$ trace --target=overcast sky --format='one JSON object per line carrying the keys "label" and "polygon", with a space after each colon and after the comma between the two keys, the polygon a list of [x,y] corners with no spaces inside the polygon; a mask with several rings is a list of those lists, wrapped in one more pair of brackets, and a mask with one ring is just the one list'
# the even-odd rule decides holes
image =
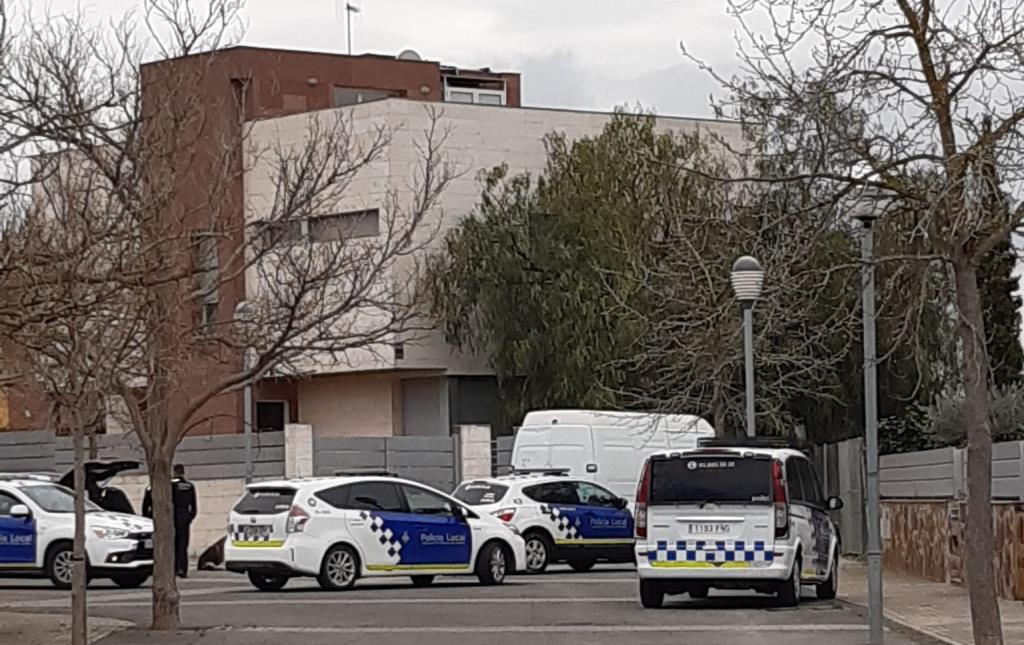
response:
{"label": "overcast sky", "polygon": [[[717,65],[731,67],[733,25],[725,13],[722,0],[429,0],[349,0],[363,11],[353,16],[353,53],[395,54],[406,48],[416,49],[424,58],[467,67],[483,67],[523,73],[524,102],[530,105],[606,110],[618,105],[640,103],[662,114],[708,116],[708,95],[716,88],[712,81],[680,56],[679,41]],[[245,14],[248,24],[245,44],[338,52],[346,51],[344,0],[248,0]],[[113,16],[141,6],[141,0],[48,0],[53,11],[64,11],[80,6],[96,18]]]}

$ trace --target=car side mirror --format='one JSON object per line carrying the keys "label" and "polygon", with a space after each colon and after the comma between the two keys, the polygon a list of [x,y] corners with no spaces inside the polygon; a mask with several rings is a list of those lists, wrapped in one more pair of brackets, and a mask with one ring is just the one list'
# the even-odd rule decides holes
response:
{"label": "car side mirror", "polygon": [[31,511],[26,505],[22,504],[16,504],[11,507],[9,511],[9,515],[14,518],[26,518],[26,519],[31,517]]}
{"label": "car side mirror", "polygon": [[827,507],[829,511],[839,510],[843,508],[844,504],[842,499],[838,497],[830,497],[827,501]]}

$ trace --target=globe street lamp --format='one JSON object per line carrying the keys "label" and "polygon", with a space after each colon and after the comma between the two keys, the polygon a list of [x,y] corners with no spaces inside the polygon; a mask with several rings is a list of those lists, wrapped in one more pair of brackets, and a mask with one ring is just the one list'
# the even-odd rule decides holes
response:
{"label": "globe street lamp", "polygon": [[743,313],[744,350],[745,358],[746,416],[746,432],[748,437],[755,437],[754,404],[754,371],[752,321],[752,308],[761,294],[764,278],[764,270],[758,261],[750,256],[742,256],[733,263],[730,279],[736,300],[740,303]]}

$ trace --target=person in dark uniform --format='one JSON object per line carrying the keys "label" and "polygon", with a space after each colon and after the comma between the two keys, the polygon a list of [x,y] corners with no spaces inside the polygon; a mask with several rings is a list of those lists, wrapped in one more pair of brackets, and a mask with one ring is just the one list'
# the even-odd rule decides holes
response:
{"label": "person in dark uniform", "polygon": [[[185,470],[183,465],[177,463],[173,469],[174,478],[171,480],[174,527],[175,569],[177,575],[184,578],[188,577],[188,549],[190,537],[190,527],[197,514],[197,506],[195,486],[185,478]],[[148,486],[144,496],[142,512],[145,517],[152,518],[152,506],[151,491]]]}

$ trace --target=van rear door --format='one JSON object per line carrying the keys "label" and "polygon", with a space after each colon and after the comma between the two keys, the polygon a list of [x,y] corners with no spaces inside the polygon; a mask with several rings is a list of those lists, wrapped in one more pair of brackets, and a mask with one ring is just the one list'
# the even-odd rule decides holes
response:
{"label": "van rear door", "polygon": [[651,556],[654,566],[716,567],[737,568],[765,566],[773,560],[774,542],[774,520],[772,500],[772,460],[765,456],[744,456],[737,452],[730,451],[719,453],[693,453],[652,458],[648,509],[649,543],[656,546],[657,554]]}
{"label": "van rear door", "polygon": [[552,425],[554,426],[525,426],[520,428],[516,435],[513,449],[512,464],[515,469],[568,468],[572,476],[586,476],[586,465],[593,462],[593,444],[589,426]]}

